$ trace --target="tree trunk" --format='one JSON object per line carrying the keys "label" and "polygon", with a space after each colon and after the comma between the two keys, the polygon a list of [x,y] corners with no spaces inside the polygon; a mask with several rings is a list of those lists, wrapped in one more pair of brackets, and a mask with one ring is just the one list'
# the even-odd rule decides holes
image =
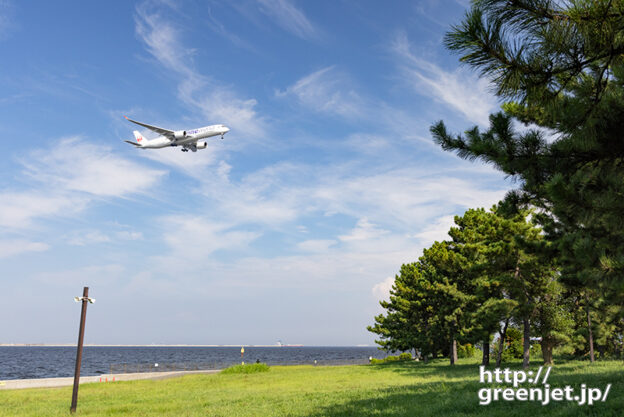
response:
{"label": "tree trunk", "polygon": [[455,337],[453,336],[452,338],[450,355],[450,365],[454,365],[457,361],[457,343]]}
{"label": "tree trunk", "polygon": [[489,338],[489,334],[488,336],[483,342],[483,348],[482,365],[485,366],[489,366],[490,360],[490,351]]}
{"label": "tree trunk", "polygon": [[587,320],[588,328],[589,344],[589,348],[590,360],[592,363],[595,361],[594,350],[593,336],[591,320],[589,304],[587,297],[586,298],[586,306]]}
{"label": "tree trunk", "polygon": [[530,326],[529,317],[524,317],[523,320],[523,369],[527,370],[529,366],[530,356]]}
{"label": "tree trunk", "polygon": [[504,347],[504,342],[506,335],[506,333],[510,319],[508,317],[505,321],[504,327],[500,333],[499,342],[499,348],[497,353],[496,368],[500,367],[501,362],[502,358],[502,354]]}
{"label": "tree trunk", "polygon": [[553,352],[554,343],[551,339],[542,337],[541,346],[544,365],[552,365],[554,364],[552,352]]}

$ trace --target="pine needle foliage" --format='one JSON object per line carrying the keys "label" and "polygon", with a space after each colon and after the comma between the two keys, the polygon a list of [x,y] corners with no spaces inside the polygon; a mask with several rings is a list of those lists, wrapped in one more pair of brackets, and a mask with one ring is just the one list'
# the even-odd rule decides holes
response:
{"label": "pine needle foliage", "polygon": [[[456,152],[462,158],[487,162],[519,182],[519,188],[507,194],[506,207],[530,206],[538,209],[535,215],[558,252],[563,282],[594,288],[613,302],[624,303],[624,111],[624,0],[574,0],[562,1],[540,0],[475,0],[461,23],[453,27],[445,38],[446,47],[461,55],[461,61],[491,81],[497,95],[506,102],[502,112],[490,116],[490,126],[485,131],[475,127],[460,135],[449,133],[442,120],[431,127],[433,138],[443,149]],[[513,127],[515,119],[530,127],[522,130]]]}

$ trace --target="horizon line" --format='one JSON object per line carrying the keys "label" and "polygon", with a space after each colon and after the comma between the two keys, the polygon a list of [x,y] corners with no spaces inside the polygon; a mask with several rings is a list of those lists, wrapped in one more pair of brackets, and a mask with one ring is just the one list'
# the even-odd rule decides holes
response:
{"label": "horizon line", "polygon": [[[158,344],[154,343],[150,344],[107,344],[92,343],[83,345],[86,347],[376,347],[373,345],[364,344],[348,345],[314,345],[292,344],[274,344],[270,345],[266,344]],[[0,343],[0,347],[35,347],[39,346],[46,347],[75,347],[77,343]]]}

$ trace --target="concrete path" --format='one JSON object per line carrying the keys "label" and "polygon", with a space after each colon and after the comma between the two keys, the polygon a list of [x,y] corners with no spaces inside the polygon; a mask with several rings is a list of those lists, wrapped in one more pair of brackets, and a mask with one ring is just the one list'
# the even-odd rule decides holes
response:
{"label": "concrete path", "polygon": [[[199,370],[197,371],[178,371],[162,372],[140,373],[112,374],[107,374],[99,376],[84,376],[80,378],[80,384],[87,383],[100,383],[135,380],[150,379],[155,380],[164,379],[186,375],[195,374],[211,374],[220,372],[220,370]],[[63,377],[61,378],[22,379],[18,380],[8,380],[0,381],[0,390],[35,388],[45,388],[71,386],[73,385],[73,377]]]}

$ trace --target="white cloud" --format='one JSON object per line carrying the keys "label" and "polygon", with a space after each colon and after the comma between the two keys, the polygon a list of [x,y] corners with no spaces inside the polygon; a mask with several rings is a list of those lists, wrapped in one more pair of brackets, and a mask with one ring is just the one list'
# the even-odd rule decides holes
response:
{"label": "white cloud", "polygon": [[286,88],[286,91],[276,91],[277,97],[293,97],[302,105],[318,112],[333,114],[348,118],[354,118],[363,117],[367,111],[365,104],[355,91],[346,89],[344,85],[348,85],[348,78],[343,74],[337,71],[333,65],[314,72],[300,79],[294,84]]}
{"label": "white cloud", "polygon": [[27,159],[22,159],[22,163],[26,169],[26,174],[36,181],[45,183],[47,187],[88,193],[96,196],[109,197],[123,197],[133,193],[144,192],[161,179],[165,172],[149,168],[120,157],[111,151],[110,147],[89,143],[77,137],[62,140],[54,147],[44,151],[33,151]]}
{"label": "white cloud", "polygon": [[355,241],[370,240],[389,233],[389,231],[378,228],[375,224],[372,223],[366,218],[359,219],[355,228],[347,235],[338,236],[339,240],[346,242]]}
{"label": "white cloud", "polygon": [[497,99],[489,92],[491,87],[489,81],[476,75],[463,68],[450,72],[420,57],[411,51],[411,46],[405,33],[400,33],[395,39],[390,49],[398,56],[398,63],[402,76],[418,94],[429,97],[436,101],[444,104],[462,113],[467,120],[485,126],[489,126],[489,114],[498,107]]}
{"label": "white cloud", "polygon": [[119,231],[115,233],[115,237],[120,240],[134,241],[143,239],[143,235],[141,232],[133,231]]}
{"label": "white cloud", "polygon": [[160,222],[165,231],[163,238],[165,242],[169,247],[171,256],[186,260],[201,260],[211,255],[216,251],[221,250],[240,249],[245,247],[259,236],[259,233],[233,229],[231,224],[212,222],[208,216],[175,215],[163,218]]}
{"label": "white cloud", "polygon": [[[135,18],[136,32],[139,39],[145,43],[147,50],[157,61],[164,68],[179,78],[178,97],[193,110],[199,111],[202,119],[226,124],[234,131],[260,138],[264,133],[264,122],[258,115],[255,108],[258,102],[254,99],[242,99],[229,87],[221,84],[196,70],[192,63],[195,50],[184,45],[181,39],[180,26],[169,20],[156,10],[151,3],[145,2],[138,6]],[[165,12],[171,15],[171,7]]]}
{"label": "white cloud", "polygon": [[313,240],[308,240],[297,243],[297,248],[302,251],[306,252],[317,253],[324,253],[328,251],[330,247],[335,245],[338,241],[331,239],[316,239],[318,240],[311,239]]}
{"label": "white cloud", "polygon": [[196,153],[188,152],[182,152],[176,147],[169,147],[156,150],[139,150],[140,156],[176,169],[191,177],[198,179],[202,179],[210,176],[210,170],[216,162],[217,158],[218,149],[221,142],[212,141],[207,143],[207,148]]}
{"label": "white cloud", "polygon": [[390,291],[394,283],[395,279],[393,276],[389,276],[385,280],[374,285],[372,289],[372,293],[375,298],[379,300],[388,300],[390,295]]}
{"label": "white cloud", "polygon": [[90,286],[94,287],[98,286],[103,287],[107,283],[119,278],[121,278],[126,269],[123,265],[117,264],[105,264],[101,265],[94,265],[81,267],[77,268],[51,272],[42,272],[34,276],[38,281],[56,286],[66,286],[71,285],[78,288],[88,282]]}
{"label": "white cloud", "polygon": [[6,190],[0,193],[3,203],[0,207],[0,226],[8,228],[23,228],[32,227],[34,218],[68,217],[83,211],[93,199],[105,197],[126,197],[132,194],[147,192],[167,172],[152,169],[116,155],[110,147],[92,144],[79,138],[61,139],[49,149],[32,151],[18,161],[23,165],[22,179],[31,181],[26,187],[27,191]]}
{"label": "white cloud", "polygon": [[319,38],[320,32],[308,19],[302,11],[298,9],[288,0],[258,0],[262,12],[275,20],[277,24],[287,31],[303,39],[309,40]]}
{"label": "white cloud", "polygon": [[[449,215],[447,216],[443,216],[433,221],[426,227],[420,232],[415,235],[415,237],[421,239],[427,246],[431,244],[435,241],[441,241],[450,239],[448,233],[451,227],[455,225],[454,222],[454,215]],[[457,213],[459,215],[463,213]]]}
{"label": "white cloud", "polygon": [[316,207],[327,212],[346,214],[356,218],[366,217],[370,221],[387,226],[400,227],[421,227],[431,220],[445,214],[457,213],[458,208],[481,207],[488,207],[497,202],[505,195],[506,189],[486,189],[473,177],[469,179],[456,178],[457,173],[429,170],[425,167],[400,169],[375,174],[345,177],[327,176],[308,192]]}
{"label": "white cloud", "polygon": [[143,235],[141,232],[126,230],[104,232],[99,230],[77,230],[71,232],[64,236],[65,241],[70,245],[77,246],[85,246],[93,244],[117,242],[122,241],[133,241],[142,239]]}
{"label": "white cloud", "polygon": [[308,216],[342,214],[359,220],[358,226],[351,231],[340,236],[341,242],[354,242],[395,230],[401,230],[413,236],[441,216],[449,216],[471,207],[488,207],[497,202],[505,195],[506,191],[501,185],[485,187],[480,180],[490,176],[492,170],[471,172],[468,178],[465,171],[424,166],[370,172],[370,166],[366,164],[361,167],[350,164],[326,165],[321,169],[314,165],[304,164],[279,163],[245,175],[242,179],[235,181],[228,178],[229,165],[223,165],[198,185],[208,204],[206,214],[219,221],[235,225],[251,224],[263,227],[268,226],[272,228],[295,221],[299,222]]}
{"label": "white cloud", "polygon": [[103,233],[97,230],[92,230],[90,231],[80,231],[74,232],[68,235],[66,239],[68,244],[76,246],[84,246],[92,244],[111,242],[110,237]]}
{"label": "white cloud", "polygon": [[40,252],[45,251],[50,247],[46,244],[41,242],[34,242],[26,240],[20,239],[15,239],[13,240],[0,240],[0,258],[6,258],[18,255],[23,253],[34,252]]}
{"label": "white cloud", "polygon": [[74,214],[81,211],[86,207],[88,200],[80,196],[69,195],[61,192],[52,192],[48,193],[47,190],[35,190],[33,191],[16,192],[10,191],[0,193],[0,200],[3,202],[0,205],[0,226],[8,228],[24,228],[31,227],[33,219],[38,218],[45,218],[59,215],[66,216]]}
{"label": "white cloud", "polygon": [[303,189],[302,175],[307,168],[287,163],[280,163],[268,166],[243,177],[239,182],[232,181],[227,177],[231,168],[227,163],[222,163],[217,170],[217,176],[213,175],[210,181],[205,182],[203,192],[216,203],[219,217],[234,224],[251,223],[266,225],[274,225],[294,220],[308,211],[301,203],[305,203],[302,197]]}

